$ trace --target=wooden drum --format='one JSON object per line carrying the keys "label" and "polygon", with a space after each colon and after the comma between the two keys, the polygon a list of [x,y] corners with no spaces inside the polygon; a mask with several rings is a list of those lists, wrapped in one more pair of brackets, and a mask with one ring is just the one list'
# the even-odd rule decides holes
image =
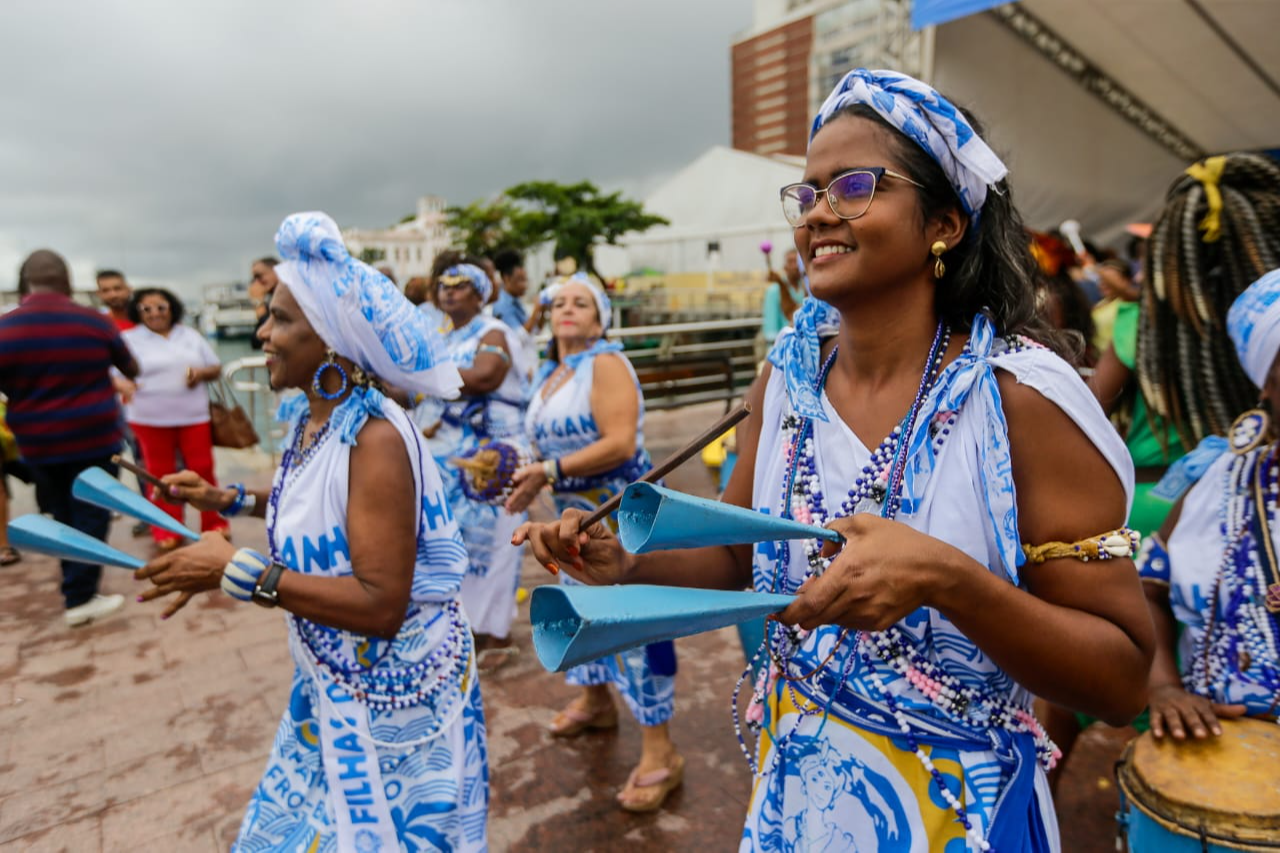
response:
{"label": "wooden drum", "polygon": [[1259,720],[1221,720],[1223,735],[1200,741],[1157,740],[1147,731],[1128,746],[1117,771],[1121,795],[1120,821],[1131,851],[1138,853],[1198,853],[1202,851],[1263,850],[1280,851],[1280,724]]}

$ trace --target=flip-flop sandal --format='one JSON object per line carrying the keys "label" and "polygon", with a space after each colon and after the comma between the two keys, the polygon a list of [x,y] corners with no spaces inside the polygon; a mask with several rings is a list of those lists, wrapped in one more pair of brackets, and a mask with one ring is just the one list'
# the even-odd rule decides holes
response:
{"label": "flip-flop sandal", "polygon": [[[499,647],[494,647],[482,650],[476,655],[476,668],[482,672],[492,672],[501,668],[519,655],[520,650],[518,646],[511,645]],[[492,663],[486,662],[493,659],[497,660]]]}
{"label": "flip-flop sandal", "polygon": [[613,729],[618,726],[617,706],[611,703],[607,708],[602,708],[593,714],[572,706],[566,708],[559,712],[548,727],[552,736],[566,738],[576,736],[587,730],[604,730]]}
{"label": "flip-flop sandal", "polygon": [[[617,794],[617,799],[621,807],[629,812],[642,813],[655,811],[661,808],[670,792],[682,784],[685,761],[683,756],[677,754],[672,765],[642,774],[638,770],[633,770],[624,789]],[[627,793],[649,789],[655,792],[640,800],[627,797]]]}
{"label": "flip-flop sandal", "polygon": [[22,557],[20,552],[16,549],[12,547],[0,548],[0,566],[7,566],[15,564],[21,561]]}

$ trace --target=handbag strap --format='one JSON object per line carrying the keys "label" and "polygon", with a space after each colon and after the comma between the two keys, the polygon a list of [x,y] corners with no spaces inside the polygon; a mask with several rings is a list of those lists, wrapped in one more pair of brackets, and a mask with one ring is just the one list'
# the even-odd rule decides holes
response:
{"label": "handbag strap", "polygon": [[238,404],[233,389],[228,385],[223,377],[220,376],[216,381],[208,383],[210,397],[215,402],[229,409],[235,408]]}

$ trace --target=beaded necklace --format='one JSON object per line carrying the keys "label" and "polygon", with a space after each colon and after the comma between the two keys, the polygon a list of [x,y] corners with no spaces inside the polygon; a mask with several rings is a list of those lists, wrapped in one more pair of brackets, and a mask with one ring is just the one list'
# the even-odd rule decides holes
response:
{"label": "beaded necklace", "polygon": [[[981,850],[993,849],[917,741],[909,719],[881,677],[876,658],[903,677],[949,719],[982,732],[994,726],[1033,736],[1038,759],[1049,769],[1062,755],[1030,712],[1000,697],[967,685],[920,652],[895,625],[882,632],[858,632],[854,647],[874,688],[883,697],[911,751],[929,773],[941,795],[956,814],[970,840]],[[901,507],[901,487],[906,466],[905,451],[916,426],[923,403],[938,378],[951,333],[940,322],[913,404],[905,417],[877,447],[839,507],[839,517],[875,510],[884,518],[895,518]],[[791,675],[791,659],[808,637],[809,631],[770,621],[773,628],[735,686],[732,704],[735,732],[754,774],[762,775],[742,736],[738,705],[741,688],[764,652],[768,652],[770,665],[757,680],[746,715],[748,728],[757,732],[763,728],[763,708],[778,678],[783,678],[800,717],[790,731],[774,744],[774,765],[805,718],[827,710],[799,700],[793,682],[820,676],[835,651],[803,678]],[[788,414],[781,427],[793,434],[788,444],[782,501],[784,514],[803,522],[821,525],[828,520],[816,460],[812,420]],[[957,412],[942,411],[928,424],[933,452],[940,451],[956,422]],[[790,564],[790,545],[782,541],[771,587],[773,591],[795,592],[784,571]],[[821,540],[806,541],[806,579],[822,575],[831,560],[821,557]],[[847,653],[827,701],[828,707],[846,678],[855,655]],[[833,348],[815,381],[815,392],[823,389],[838,348]],[[1017,339],[1006,342],[1008,351],[1017,351],[1032,344]],[[836,647],[849,633],[841,632]]]}
{"label": "beaded necklace", "polygon": [[1263,565],[1271,543],[1253,541],[1255,528],[1260,536],[1271,537],[1280,498],[1280,461],[1275,444],[1266,450],[1234,457],[1227,473],[1228,489],[1220,509],[1221,532],[1227,544],[1211,593],[1208,621],[1183,682],[1190,692],[1227,701],[1226,694],[1233,679],[1254,684],[1280,699],[1280,628],[1266,604],[1268,574]]}

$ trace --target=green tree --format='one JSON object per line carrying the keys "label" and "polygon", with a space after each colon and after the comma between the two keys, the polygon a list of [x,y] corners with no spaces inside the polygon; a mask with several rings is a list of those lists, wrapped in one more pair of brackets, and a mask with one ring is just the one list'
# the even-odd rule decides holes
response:
{"label": "green tree", "polygon": [[464,207],[451,207],[446,210],[446,224],[454,232],[457,245],[469,254],[490,255],[502,249],[511,248],[523,252],[546,241],[547,235],[541,223],[532,221],[532,214],[518,207],[504,196],[492,201],[476,201]]}
{"label": "green tree", "polygon": [[554,240],[556,257],[574,257],[581,269],[596,274],[593,259],[593,248],[599,242],[614,245],[625,234],[643,232],[655,226],[669,224],[665,218],[646,212],[640,202],[624,198],[620,192],[604,194],[591,182],[583,181],[573,184],[561,184],[549,181],[530,181],[511,187],[504,193],[505,197],[521,204],[530,232],[542,232],[546,239]]}

